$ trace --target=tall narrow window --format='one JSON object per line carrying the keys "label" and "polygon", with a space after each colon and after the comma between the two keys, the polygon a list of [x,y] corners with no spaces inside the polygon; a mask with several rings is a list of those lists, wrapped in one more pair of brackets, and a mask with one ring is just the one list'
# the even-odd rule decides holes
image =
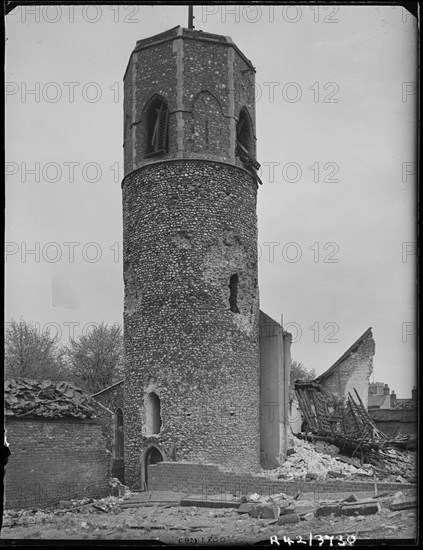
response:
{"label": "tall narrow window", "polygon": [[160,432],[161,424],[161,415],[160,398],[153,391],[147,396],[146,405],[146,430],[148,434],[157,434]]}
{"label": "tall narrow window", "polygon": [[116,411],[115,439],[115,458],[124,458],[124,429],[123,412],[119,407]]}
{"label": "tall narrow window", "polygon": [[146,120],[146,133],[147,143],[146,152],[147,156],[151,156],[166,153],[168,149],[168,123],[169,113],[168,108],[165,102],[159,98],[156,98],[151,104],[148,109]]}
{"label": "tall narrow window", "polygon": [[255,171],[259,169],[260,165],[254,157],[254,140],[252,124],[249,115],[245,108],[243,108],[240,113],[237,126],[236,153],[237,156],[248,170],[253,173],[259,183],[262,183]]}
{"label": "tall narrow window", "polygon": [[253,154],[253,138],[252,131],[251,122],[247,113],[243,108],[240,113],[238,122],[237,127],[237,141],[248,154],[252,156]]}
{"label": "tall narrow window", "polygon": [[238,282],[238,276],[239,275],[235,274],[230,277],[229,290],[230,288],[230,295],[229,299],[230,309],[233,313],[239,313],[239,310],[237,304]]}

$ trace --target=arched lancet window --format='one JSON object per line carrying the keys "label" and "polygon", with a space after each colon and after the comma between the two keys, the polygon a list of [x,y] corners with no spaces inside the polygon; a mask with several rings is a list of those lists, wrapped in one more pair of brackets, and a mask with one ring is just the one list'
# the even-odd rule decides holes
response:
{"label": "arched lancet window", "polygon": [[254,140],[252,123],[247,111],[244,107],[240,112],[237,129],[236,154],[246,169],[253,173],[256,179],[260,184],[262,183],[255,171],[259,169],[260,165],[254,157],[255,156],[254,149]]}
{"label": "arched lancet window", "polygon": [[157,96],[148,107],[146,115],[146,156],[151,156],[166,153],[168,149],[168,127],[169,111],[166,103]]}
{"label": "arched lancet window", "polygon": [[160,432],[161,424],[161,413],[160,398],[153,392],[148,394],[146,402],[146,430],[148,434],[157,434]]}
{"label": "arched lancet window", "polygon": [[247,153],[252,156],[254,155],[253,132],[251,122],[248,114],[246,110],[242,109],[240,113],[238,122],[237,127],[237,144],[244,148]]}
{"label": "arched lancet window", "polygon": [[116,411],[115,437],[115,458],[124,458],[124,427],[123,412],[119,407]]}

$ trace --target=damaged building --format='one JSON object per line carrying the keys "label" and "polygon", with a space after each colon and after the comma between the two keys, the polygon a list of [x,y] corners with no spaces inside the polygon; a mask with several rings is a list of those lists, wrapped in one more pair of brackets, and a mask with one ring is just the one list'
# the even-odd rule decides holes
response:
{"label": "damaged building", "polygon": [[375,347],[371,328],[368,328],[326,372],[309,382],[295,381],[296,401],[301,414],[302,424],[297,436],[336,445],[341,452],[360,458],[361,462],[371,463],[375,468],[384,469],[385,465],[383,454],[384,449],[392,448],[407,449],[415,448],[416,442],[409,427],[411,415],[402,414],[402,418],[396,418],[397,422],[403,422],[403,431],[396,425],[389,428],[385,421],[392,420],[396,411],[378,410],[367,410],[374,397],[380,397],[379,405],[390,401],[389,388],[385,385],[381,387],[382,391],[377,395],[379,386],[369,385],[369,378],[372,372]]}
{"label": "damaged building", "polygon": [[357,339],[335,363],[326,371],[315,379],[315,382],[328,392],[343,398],[347,398],[349,393],[356,389],[366,409],[368,402],[369,381],[373,368],[373,359],[375,352],[375,344],[371,326]]}
{"label": "damaged building", "polygon": [[[90,400],[88,395],[68,382],[39,381],[21,378],[4,381],[5,425],[12,450],[12,459],[8,462],[5,486],[5,500],[8,508],[23,508],[33,506],[47,506],[63,500],[87,495],[96,498],[104,497],[109,494],[110,467],[110,454],[107,449],[102,424],[97,415],[98,405]],[[106,423],[110,424],[111,419],[106,410]]]}
{"label": "damaged building", "polygon": [[[370,377],[373,370],[373,359],[375,352],[375,344],[372,332],[372,328],[370,327],[322,374],[315,378],[314,382],[327,394],[331,394],[339,400],[347,400],[350,393],[357,391],[366,409],[369,397]],[[296,393],[292,396],[290,404],[291,428],[294,434],[303,431],[304,427],[305,416]]]}

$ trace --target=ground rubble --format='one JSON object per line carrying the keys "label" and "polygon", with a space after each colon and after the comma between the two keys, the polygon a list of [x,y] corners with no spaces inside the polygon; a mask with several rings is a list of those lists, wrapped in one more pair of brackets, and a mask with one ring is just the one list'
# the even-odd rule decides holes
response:
{"label": "ground rubble", "polygon": [[[351,480],[372,481],[375,477],[380,480],[392,482],[414,482],[416,477],[416,452],[391,449],[383,451],[385,470],[371,464],[361,463],[357,458],[351,458],[341,455],[336,446],[319,441],[314,443],[295,437],[292,440],[291,454],[283,464],[274,470],[267,470],[263,473],[269,477],[278,479],[312,481],[324,482],[332,479],[341,478],[347,481]],[[398,466],[395,470],[392,465]],[[391,467],[386,466],[391,462]]]}
{"label": "ground rubble", "polygon": [[[58,502],[55,506],[39,508],[34,507],[21,510],[5,510],[3,516],[3,526],[13,527],[19,525],[26,526],[32,524],[45,524],[53,521],[58,517],[70,514],[74,515],[87,516],[91,514],[118,513],[120,510],[120,504],[125,501],[125,497],[120,497],[111,496],[100,499],[95,499],[86,497],[81,499],[72,499]],[[128,496],[132,493],[128,493]]]}
{"label": "ground rubble", "polygon": [[[182,506],[182,495],[133,493],[129,492],[120,497],[112,496],[97,500],[85,499],[65,501],[51,508],[8,511],[4,514],[2,538],[33,539],[37,538],[76,539],[154,539],[169,543],[245,543],[265,540],[272,536],[295,538],[321,534],[327,536],[349,536],[355,538],[412,538],[416,530],[416,502],[411,496],[399,491],[390,495],[368,496],[361,494],[333,494],[328,498],[316,499],[314,493],[262,495],[256,494],[237,495],[232,494],[208,495],[196,501],[197,505],[187,502]],[[223,503],[231,507],[220,507],[218,499]]]}
{"label": "ground rubble", "polygon": [[305,536],[309,533],[324,533],[328,536],[341,536],[349,534],[354,538],[415,538],[417,506],[414,487],[401,478],[397,490],[383,493],[376,485],[373,491],[350,493],[326,490],[326,482],[338,477],[344,480],[375,480],[375,473],[372,467],[344,457],[332,446],[316,446],[309,442],[295,438],[289,459],[277,470],[263,471],[262,475],[275,479],[299,479],[321,482],[316,493],[316,485],[306,483],[291,494],[281,492],[269,495],[232,493],[211,495],[190,495],[168,491],[132,492],[113,477],[110,482],[110,496],[96,499],[89,498],[62,500],[48,507],[19,510],[6,510],[3,515],[2,538],[156,539],[167,543],[178,542],[201,543],[256,542],[272,536],[284,537]]}

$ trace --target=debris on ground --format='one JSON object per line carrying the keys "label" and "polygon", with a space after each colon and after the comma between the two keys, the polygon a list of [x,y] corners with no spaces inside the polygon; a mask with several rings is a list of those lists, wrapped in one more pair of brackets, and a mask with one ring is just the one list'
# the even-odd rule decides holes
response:
{"label": "debris on ground", "polygon": [[295,453],[288,457],[286,461],[279,467],[273,470],[267,470],[266,474],[272,477],[288,480],[310,480],[323,481],[333,478],[343,478],[347,480],[358,475],[371,479],[374,473],[373,468],[369,465],[361,465],[357,462],[346,463],[340,456],[333,456],[317,451],[313,443],[294,437],[294,447]]}
{"label": "debris on ground", "polygon": [[116,515],[120,510],[120,506],[128,495],[125,497],[117,497],[111,496],[100,499],[94,499],[86,497],[80,499],[60,500],[56,505],[43,508],[31,508],[18,511],[14,510],[5,510],[3,516],[3,526],[13,527],[17,525],[39,524],[53,521],[55,517],[71,514],[73,515],[78,514],[82,515],[111,513]]}
{"label": "debris on ground", "polygon": [[[345,455],[350,456],[349,463],[362,469],[372,467],[377,477],[389,478],[388,481],[413,482],[416,476],[416,461],[415,457],[416,443],[416,438],[409,435],[400,435],[394,438],[390,438],[376,427],[363,404],[358,392],[354,389],[355,397],[350,393],[345,401],[326,391],[316,382],[297,382],[295,384],[295,390],[307,428],[306,433],[297,436],[313,443],[317,451],[333,456],[338,456],[339,460],[348,463],[348,459]],[[328,476],[335,477],[336,471],[335,467]],[[312,479],[310,473],[318,473],[312,470],[308,475],[308,479]],[[294,458],[290,456],[288,460]]]}
{"label": "debris on ground", "polygon": [[119,479],[112,477],[109,481],[109,485],[111,492],[112,496],[123,496],[126,494],[130,493],[130,488],[121,483]]}
{"label": "debris on ground", "polygon": [[[362,534],[366,538],[409,538],[415,536],[417,516],[416,508],[409,489],[376,496],[365,496],[373,492],[351,494],[347,492],[330,495],[332,500],[316,499],[316,492],[303,492],[295,499],[293,494],[278,493],[267,496],[256,493],[252,495],[246,494],[236,497],[239,508],[207,508],[195,506],[185,507],[178,505],[185,495],[168,492],[150,492],[132,493],[130,497],[120,498],[66,500],[49,508],[14,511],[10,510],[5,513],[2,534],[2,538],[61,539],[131,539],[144,540],[158,537],[167,544],[179,544],[187,537],[211,542],[229,544],[258,542],[273,535],[281,529],[286,536],[323,532],[328,535],[353,534],[358,538]],[[414,507],[401,510],[391,510],[393,506],[411,506],[412,502]],[[138,501],[140,506],[124,509],[127,503]],[[117,512],[112,512],[114,503],[120,501],[122,505],[116,508]],[[100,511],[96,506],[110,511]],[[87,507],[92,512],[83,512]]]}

